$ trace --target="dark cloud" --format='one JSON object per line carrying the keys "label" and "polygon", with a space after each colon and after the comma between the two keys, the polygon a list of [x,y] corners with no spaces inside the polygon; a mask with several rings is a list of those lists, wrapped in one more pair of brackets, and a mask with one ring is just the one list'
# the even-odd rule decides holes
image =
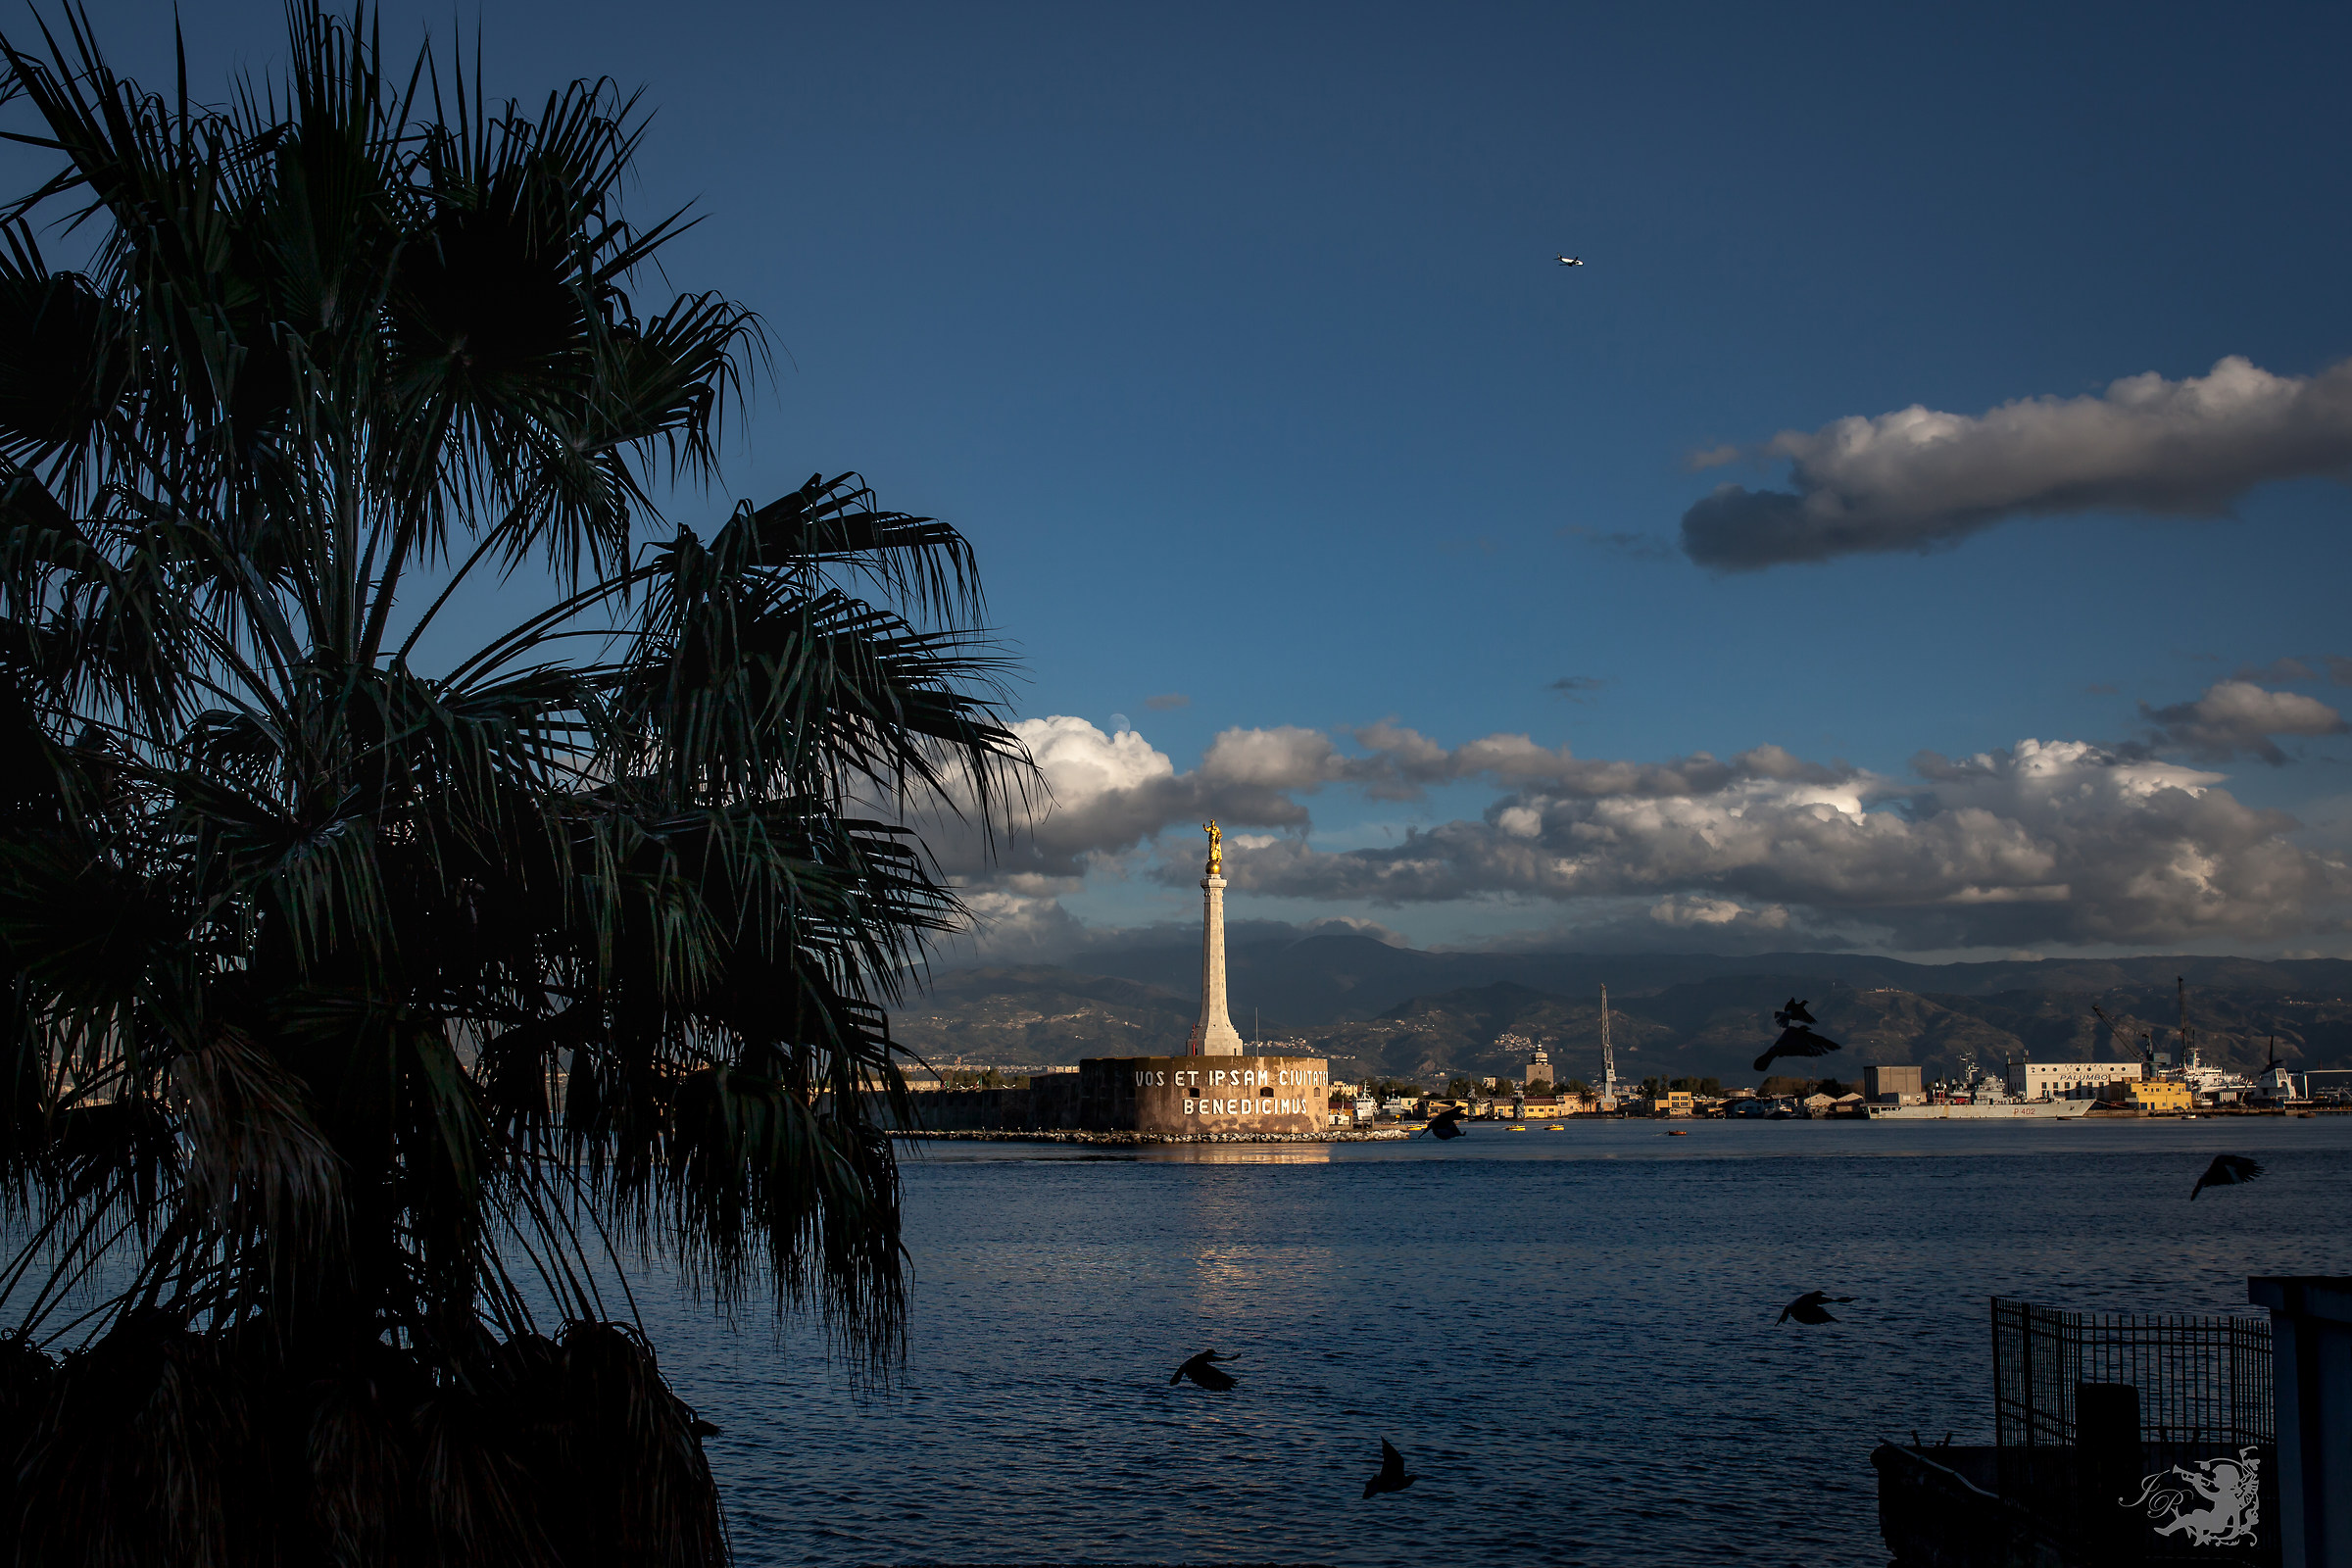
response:
{"label": "dark cloud", "polygon": [[1546,683],[1544,689],[1574,702],[1590,701],[1590,695],[1608,684],[1607,678],[1580,675],[1567,675]]}
{"label": "dark cloud", "polygon": [[1676,552],[1673,542],[1658,536],[1623,531],[1603,531],[1573,525],[1559,529],[1560,537],[1574,539],[1615,552],[1631,559],[1646,561],[1670,559]]}
{"label": "dark cloud", "polygon": [[2115,381],[2101,397],[2021,399],[1973,417],[1914,407],[1876,417],[1848,416],[1813,432],[1784,431],[1758,454],[1791,461],[1791,491],[1758,491],[1728,483],[1690,509],[1682,518],[1682,547],[1693,562],[1719,571],[1752,570],[1865,552],[1931,551],[2012,517],[2108,509],[2189,516],[2219,516],[2254,485],[2276,479],[2352,471],[2352,361],[2308,377],[2278,376],[2231,356],[2205,376],[2171,381],[2151,372]]}
{"label": "dark cloud", "polygon": [[[1050,896],[1021,895],[1001,890],[982,890],[965,895],[974,914],[973,925],[946,947],[941,958],[945,966],[974,963],[1057,963],[1135,949],[1198,944],[1201,935],[1198,919],[1120,927],[1096,927],[1085,924]],[[1344,916],[1295,922],[1243,917],[1227,921],[1228,945],[1300,941],[1317,935],[1366,936],[1391,947],[1409,946],[1402,935],[1377,921]]]}
{"label": "dark cloud", "polygon": [[2269,691],[2240,677],[2216,683],[2197,700],[2157,709],[2142,703],[2141,713],[2156,727],[2152,743],[2159,750],[2184,752],[2200,760],[2225,761],[2243,753],[2277,767],[2291,760],[2272,737],[2318,737],[2347,733],[2348,726],[2336,710],[2311,697],[2293,693]]}
{"label": "dark cloud", "polygon": [[2242,664],[2235,673],[2233,679],[2243,682],[2268,682],[2276,684],[2316,681],[2320,677],[2305,662],[2291,658],[2280,658],[2266,665]]}
{"label": "dark cloud", "polygon": [[2120,687],[2113,683],[2100,682],[2087,685],[2084,690],[2087,694],[2112,696],[2119,693]]}
{"label": "dark cloud", "polygon": [[1147,698],[1145,704],[1148,710],[1155,711],[1164,711],[1182,709],[1191,706],[1192,700],[1188,695],[1180,693],[1167,693]]}

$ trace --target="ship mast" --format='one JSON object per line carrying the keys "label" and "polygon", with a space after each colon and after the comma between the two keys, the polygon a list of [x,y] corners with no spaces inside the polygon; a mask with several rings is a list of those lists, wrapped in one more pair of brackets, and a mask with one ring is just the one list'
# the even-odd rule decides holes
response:
{"label": "ship mast", "polygon": [[1600,988],[1601,1004],[1600,1013],[1600,1036],[1603,1060],[1603,1077],[1602,1094],[1605,1102],[1613,1103],[1617,1097],[1617,1079],[1610,1034],[1607,990],[1604,982]]}

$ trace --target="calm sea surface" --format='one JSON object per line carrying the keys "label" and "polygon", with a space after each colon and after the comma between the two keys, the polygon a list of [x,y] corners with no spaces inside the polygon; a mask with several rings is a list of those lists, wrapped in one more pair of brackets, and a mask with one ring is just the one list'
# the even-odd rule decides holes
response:
{"label": "calm sea surface", "polygon": [[[1653,1124],[1582,1122],[1559,1134],[1480,1126],[1456,1142],[1105,1152],[1028,1145],[935,1146],[906,1159],[913,1283],[911,1353],[896,1390],[860,1400],[810,1335],[778,1348],[759,1325],[730,1333],[655,1288],[640,1296],[674,1385],[723,1430],[710,1445],[746,1565],[1121,1560],[1159,1561],[1883,1564],[1868,1451],[1879,1436],[1989,1442],[1989,1295],[2093,1310],[2243,1312],[2248,1273],[2352,1273],[2352,1116],[2021,1126],[1700,1122],[1672,1139]],[[1834,1327],[1775,1326],[1779,1305],[1810,1288],[1857,1298]],[[1177,1361],[1213,1345],[1241,1385],[1224,1396],[1166,1384]],[[2270,1167],[2261,1182],[2186,1197],[2217,1152],[2253,1153]],[[1403,1495],[1358,1500],[1386,1435],[1421,1479]]]}

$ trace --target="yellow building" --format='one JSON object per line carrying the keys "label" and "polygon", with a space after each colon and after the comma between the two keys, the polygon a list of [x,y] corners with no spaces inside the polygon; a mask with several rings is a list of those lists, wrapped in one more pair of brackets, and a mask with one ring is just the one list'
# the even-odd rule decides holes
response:
{"label": "yellow building", "polygon": [[2102,1099],[2115,1103],[2129,1104],[2149,1112],[2184,1112],[2194,1108],[2193,1095],[2185,1084],[2175,1080],[2150,1079],[2111,1083],[2102,1087],[2100,1094]]}
{"label": "yellow building", "polygon": [[1647,1099],[1648,1114],[1655,1116],[1691,1116],[1694,1111],[1692,1093],[1686,1091],[1667,1091]]}

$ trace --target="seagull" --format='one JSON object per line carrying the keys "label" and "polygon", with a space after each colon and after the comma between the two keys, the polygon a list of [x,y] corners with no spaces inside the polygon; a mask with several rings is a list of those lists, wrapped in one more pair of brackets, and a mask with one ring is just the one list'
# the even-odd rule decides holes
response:
{"label": "seagull", "polygon": [[1580,267],[1586,265],[1581,258],[1571,257],[1562,255],[1557,258],[1560,265],[1567,267]]}
{"label": "seagull", "polygon": [[1807,1010],[1808,1002],[1790,998],[1784,1008],[1775,1011],[1774,1020],[1785,1028],[1794,1024],[1810,1025],[1819,1021]]}
{"label": "seagull", "polygon": [[1829,1298],[1825,1293],[1814,1291],[1801,1296],[1786,1306],[1777,1322],[1785,1323],[1793,1317],[1801,1324],[1814,1326],[1840,1321],[1827,1311],[1824,1302],[1843,1303],[1852,1301],[1852,1298]]}
{"label": "seagull", "polygon": [[1767,1052],[1754,1060],[1753,1069],[1759,1073],[1768,1071],[1772,1062],[1779,1057],[1817,1057],[1841,1049],[1840,1044],[1822,1036],[1800,1023],[1788,1024]]}
{"label": "seagull", "polygon": [[2228,1154],[2221,1154],[2216,1156],[2192,1188],[2191,1200],[2206,1187],[2240,1184],[2251,1181],[2263,1174],[2263,1166],[2249,1157]]}
{"label": "seagull", "polygon": [[1236,1379],[1218,1369],[1210,1363],[1225,1359],[1211,1348],[1199,1353],[1182,1364],[1168,1382],[1173,1387],[1188,1377],[1204,1390],[1215,1392],[1231,1391],[1236,1385]]}
{"label": "seagull", "polygon": [[1459,1122],[1466,1114],[1464,1107],[1454,1106],[1434,1115],[1425,1130],[1440,1141],[1465,1136]]}
{"label": "seagull", "polygon": [[1362,1497],[1368,1499],[1379,1494],[1400,1492],[1410,1486],[1418,1476],[1404,1472],[1402,1456],[1384,1437],[1382,1441],[1383,1460],[1381,1469],[1365,1483]]}

